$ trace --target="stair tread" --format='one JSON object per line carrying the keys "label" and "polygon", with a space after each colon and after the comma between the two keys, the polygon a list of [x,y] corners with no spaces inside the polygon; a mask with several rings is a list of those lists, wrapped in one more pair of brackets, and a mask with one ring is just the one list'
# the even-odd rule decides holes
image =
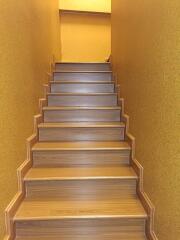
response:
{"label": "stair tread", "polygon": [[33,220],[42,220],[63,219],[67,219],[102,218],[146,218],[147,215],[140,201],[135,195],[126,199],[110,200],[69,200],[63,201],[59,198],[55,199],[39,199],[27,198],[23,201],[14,217],[14,221]]}
{"label": "stair tread", "polygon": [[70,128],[68,127],[75,128],[87,128],[85,127],[92,128],[103,128],[110,127],[114,128],[121,127],[125,127],[125,124],[122,122],[68,122],[66,123],[42,123],[37,126],[40,128]]}
{"label": "stair tread", "polygon": [[117,96],[117,93],[82,93],[70,92],[72,93],[67,92],[63,93],[65,92],[61,93],[60,92],[58,93],[49,93],[46,95],[51,96],[112,96],[110,95],[115,96],[113,95]]}
{"label": "stair tread", "polygon": [[[123,237],[123,240],[148,240],[143,232],[134,231],[132,232],[133,231],[129,232],[125,235],[123,232],[119,235],[118,233],[114,233],[114,235],[109,236],[109,238],[107,239],[115,240],[120,237]],[[53,236],[46,233],[46,236],[39,236],[41,235],[35,236],[33,233],[32,236],[16,236],[15,240],[60,240],[60,237],[58,233],[57,234],[53,234]],[[92,240],[92,238],[91,236],[87,237],[86,235],[86,240]],[[74,239],[78,239],[76,238],[71,238]]]}
{"label": "stair tread", "polygon": [[[60,240],[60,237],[58,236],[54,237],[48,236],[50,237],[46,236],[37,236],[39,237],[34,236],[30,237],[24,236],[25,237],[21,236],[23,237],[16,237],[15,240]],[[143,234],[135,233],[128,233],[128,235],[127,236],[123,236],[123,240],[147,240],[147,239]],[[111,236],[111,240],[115,240],[116,238],[117,237],[113,238]],[[88,238],[91,239],[91,238],[92,237]]]}
{"label": "stair tread", "polygon": [[92,106],[87,107],[81,106],[72,106],[58,107],[46,106],[48,107],[43,107],[43,110],[119,110],[122,108],[119,106],[108,106],[104,107]]}
{"label": "stair tread", "polygon": [[56,64],[68,64],[66,65],[71,64],[85,64],[83,65],[90,64],[96,64],[94,65],[99,64],[110,65],[110,62],[69,62],[65,61],[65,62],[60,61],[58,62],[58,61],[54,63]]}
{"label": "stair tread", "polygon": [[64,168],[66,167],[60,168],[31,168],[24,178],[27,181],[48,180],[64,180],[68,179],[72,180],[79,179],[137,179],[137,176],[132,167],[128,166],[104,167],[70,167]]}
{"label": "stair tread", "polygon": [[103,71],[104,70],[96,71],[98,70],[95,71],[91,70],[93,71],[87,70],[56,70],[52,72],[55,73],[112,73],[112,71],[105,70]]}
{"label": "stair tread", "polygon": [[78,81],[59,81],[53,80],[55,81],[50,81],[51,84],[55,84],[53,83],[58,84],[113,84],[116,82],[112,81],[93,81],[87,80],[86,82]]}
{"label": "stair tread", "polygon": [[131,149],[129,144],[128,143],[123,141],[115,142],[104,142],[86,141],[79,141],[81,142],[75,141],[77,142],[39,142],[35,144],[32,148],[32,151],[51,150],[129,150]]}

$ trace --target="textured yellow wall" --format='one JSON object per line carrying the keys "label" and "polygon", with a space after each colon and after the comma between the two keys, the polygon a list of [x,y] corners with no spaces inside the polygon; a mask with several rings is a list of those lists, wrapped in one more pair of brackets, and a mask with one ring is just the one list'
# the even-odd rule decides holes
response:
{"label": "textured yellow wall", "polygon": [[80,10],[89,11],[109,12],[111,12],[111,0],[59,0],[60,5],[60,9]]}
{"label": "textured yellow wall", "polygon": [[131,132],[136,138],[136,152],[137,158],[141,163],[145,170],[144,180],[145,186],[145,190],[156,207],[155,228],[159,240],[176,240],[180,239],[180,139],[180,37],[180,0],[154,0],[148,1],[138,0],[134,1],[128,0],[112,0],[112,49],[114,70],[116,69],[118,78],[121,85],[121,94],[125,99],[126,112],[130,115],[130,119]]}
{"label": "textured yellow wall", "polygon": [[46,77],[45,72],[49,71],[49,64],[54,53],[58,59],[59,55],[59,23],[58,0],[20,0],[16,1],[12,0],[0,0],[0,138],[1,136],[0,145],[0,239],[3,239],[4,231],[4,210],[14,195],[17,191],[17,183],[16,170],[25,159],[26,153],[26,138],[30,136],[32,132],[33,120],[33,115],[38,112],[38,100],[42,93],[42,85]]}
{"label": "textured yellow wall", "polygon": [[111,30],[110,17],[106,16],[77,14],[61,14],[61,32],[62,54],[62,61],[73,61],[77,62],[79,61],[92,62],[105,61],[109,56],[111,52]]}
{"label": "textured yellow wall", "polygon": [[[61,32],[61,47],[62,51],[61,60],[67,62],[71,61],[78,62],[94,62],[105,61],[109,56],[111,52],[111,21],[110,16],[101,15],[81,14],[69,14],[61,14],[61,26],[60,24]],[[59,0],[59,5],[60,9],[77,10],[88,11],[107,12],[111,12],[111,0]]]}

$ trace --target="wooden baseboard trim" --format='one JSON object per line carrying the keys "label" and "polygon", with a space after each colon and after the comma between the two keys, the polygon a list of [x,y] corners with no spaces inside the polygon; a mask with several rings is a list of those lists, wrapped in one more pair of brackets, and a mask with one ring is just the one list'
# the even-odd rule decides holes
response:
{"label": "wooden baseboard trim", "polygon": [[122,110],[122,120],[126,125],[126,131],[125,129],[126,135],[126,139],[130,144],[132,148],[131,155],[131,164],[137,174],[139,178],[137,186],[137,193],[148,215],[148,217],[146,227],[146,234],[149,240],[158,240],[158,239],[154,231],[154,220],[155,208],[150,200],[144,191],[143,180],[143,174],[144,170],[140,163],[139,163],[135,157],[135,138],[130,134],[129,129],[129,117],[124,111],[124,100],[125,99],[121,98],[118,100]]}
{"label": "wooden baseboard trim", "polygon": [[[18,190],[16,194],[8,206],[5,210],[5,219],[6,235],[3,240],[13,240],[15,236],[14,229],[13,224],[14,226],[13,219],[14,215],[23,199],[25,195],[24,180],[23,182],[24,177],[28,171],[32,166],[32,152],[31,150],[33,145],[37,142],[39,137],[38,134],[38,126],[43,120],[43,110],[42,110],[44,106],[47,106],[47,100],[45,96],[49,92],[50,88],[50,87],[49,83],[45,85],[44,84],[45,89],[44,94],[44,98],[40,99],[39,102],[39,110],[40,114],[34,116],[33,128],[33,133],[26,141],[27,155],[26,159],[18,169],[17,171],[18,185]],[[49,81],[51,80],[51,74],[48,74]]]}
{"label": "wooden baseboard trim", "polygon": [[[16,195],[15,195],[13,199],[5,210],[5,223],[7,236],[6,234],[5,239],[10,239],[8,240],[14,239],[14,234],[15,236],[13,225],[14,225],[13,220],[14,215],[23,199],[25,195],[24,183],[23,181],[24,177],[32,165],[32,156],[31,149],[35,142],[37,142],[38,137],[37,132],[37,130],[36,131],[31,137],[27,139],[27,158],[18,169],[17,171],[18,183],[18,191]],[[34,129],[37,129],[36,126],[40,123],[41,115],[33,117],[35,118],[35,124]]]}

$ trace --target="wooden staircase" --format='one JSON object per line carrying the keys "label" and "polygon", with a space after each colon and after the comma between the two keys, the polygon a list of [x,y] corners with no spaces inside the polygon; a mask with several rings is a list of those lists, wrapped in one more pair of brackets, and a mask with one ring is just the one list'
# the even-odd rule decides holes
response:
{"label": "wooden staircase", "polygon": [[132,146],[127,136],[127,123],[122,116],[123,112],[113,79],[110,64],[106,63],[57,63],[48,88],[46,106],[41,106],[42,113],[37,122],[36,137],[29,146],[29,162],[25,170],[21,170],[21,193],[7,211],[8,224],[10,235],[8,239],[25,240],[60,240],[140,240],[151,239],[152,208],[148,206],[141,187],[141,167],[133,161]]}

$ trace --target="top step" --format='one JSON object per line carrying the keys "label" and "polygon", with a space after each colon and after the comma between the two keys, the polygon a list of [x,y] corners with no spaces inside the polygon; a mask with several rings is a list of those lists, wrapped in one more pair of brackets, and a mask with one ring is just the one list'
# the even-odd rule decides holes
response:
{"label": "top step", "polygon": [[110,71],[111,69],[111,64],[109,63],[80,63],[62,62],[56,63],[55,66],[55,71]]}

